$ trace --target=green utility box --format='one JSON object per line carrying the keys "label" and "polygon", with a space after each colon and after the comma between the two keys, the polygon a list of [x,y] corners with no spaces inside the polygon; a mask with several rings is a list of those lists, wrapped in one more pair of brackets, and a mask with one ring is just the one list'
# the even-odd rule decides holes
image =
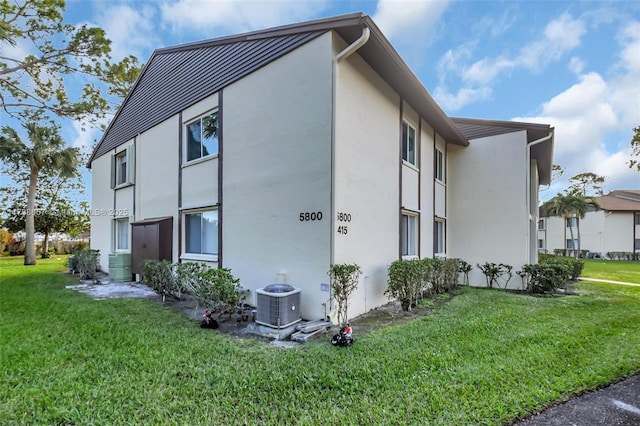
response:
{"label": "green utility box", "polygon": [[109,275],[110,281],[115,282],[129,282],[132,280],[131,263],[131,253],[115,253],[113,254],[109,254]]}

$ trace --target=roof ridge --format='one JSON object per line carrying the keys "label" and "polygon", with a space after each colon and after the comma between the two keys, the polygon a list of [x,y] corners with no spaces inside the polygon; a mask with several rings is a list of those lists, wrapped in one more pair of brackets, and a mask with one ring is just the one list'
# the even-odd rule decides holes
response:
{"label": "roof ridge", "polygon": [[264,38],[284,36],[297,33],[310,32],[335,28],[344,25],[353,25],[355,20],[360,20],[367,17],[366,13],[360,12],[353,13],[288,24],[251,31],[239,34],[233,34],[205,40],[201,40],[182,44],[155,49],[152,55],[169,53],[177,51],[204,48],[245,41],[255,40]]}

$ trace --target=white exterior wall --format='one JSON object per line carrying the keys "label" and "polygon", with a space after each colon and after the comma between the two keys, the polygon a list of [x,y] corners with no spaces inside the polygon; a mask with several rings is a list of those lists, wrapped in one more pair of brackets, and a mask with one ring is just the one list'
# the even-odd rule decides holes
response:
{"label": "white exterior wall", "polygon": [[173,216],[172,258],[174,262],[178,260],[178,181],[179,159],[179,117],[175,115],[136,137],[136,173],[135,188],[136,192],[135,205],[135,221],[168,216]]}
{"label": "white exterior wall", "polygon": [[[180,207],[184,209],[211,206],[217,204],[218,200],[218,156],[217,155],[198,161],[198,160],[182,165],[182,202]],[[218,92],[184,110],[182,114],[182,123],[188,123],[201,116],[218,108]],[[186,129],[183,129],[183,138],[186,139]]]}
{"label": "white exterior wall", "polygon": [[634,252],[634,247],[633,233],[634,223],[633,212],[614,211],[605,213],[604,232],[605,238],[604,253],[613,251]]}
{"label": "white exterior wall", "polygon": [[[528,255],[529,243],[529,215],[526,204],[526,182],[527,178],[526,155],[526,131],[472,140],[467,148],[449,148],[447,182],[448,192],[447,227],[448,257],[461,258],[474,266],[469,276],[471,285],[485,286],[485,277],[475,265],[487,262],[510,264],[516,270],[529,261]],[[510,281],[510,287],[517,287],[521,285],[517,277]]]}
{"label": "white exterior wall", "polygon": [[420,178],[421,182],[420,189],[421,194],[420,213],[420,257],[425,258],[433,257],[434,237],[433,233],[434,227],[434,135],[434,131],[424,119],[421,123],[420,152]]}
{"label": "white exterior wall", "polygon": [[[634,229],[633,212],[596,210],[587,212],[584,218],[580,219],[581,249],[600,253],[605,256],[607,252],[619,251],[626,252],[633,252],[633,233]],[[538,231],[538,238],[545,239],[547,252],[552,254],[554,249],[564,249],[566,245],[566,239],[571,239],[569,228],[564,228],[565,220],[560,217],[545,218],[546,231]],[[578,238],[576,229],[574,226],[574,238]],[[635,235],[640,236],[640,231]]]}
{"label": "white exterior wall", "polygon": [[[383,294],[387,287],[387,268],[392,261],[399,258],[399,237],[400,211],[399,207],[400,139],[400,123],[399,96],[355,53],[346,60],[339,63],[337,79],[335,165],[335,204],[334,213],[349,213],[352,222],[335,222],[332,230],[335,246],[334,263],[356,263],[362,267],[362,273],[358,288],[350,300],[348,314],[353,317],[388,301]],[[403,170],[403,184],[409,204],[417,209],[417,172]],[[340,37],[334,36],[334,55],[346,46]],[[338,234],[338,226],[347,226],[348,234]],[[406,173],[415,173],[409,178]]]}
{"label": "white exterior wall", "polygon": [[[331,34],[325,34],[231,85],[223,90],[222,113],[223,148],[222,245],[222,265],[232,269],[233,274],[240,278],[243,287],[252,290],[251,301],[255,303],[255,289],[277,282],[286,282],[302,289],[301,296],[302,311],[305,318],[316,319],[325,317],[323,302],[329,299],[329,292],[321,292],[321,283],[329,283],[327,273],[330,263],[331,208],[330,204],[331,184]],[[300,222],[299,215],[305,212],[322,212],[322,220]]]}
{"label": "white exterior wall", "polygon": [[113,216],[107,213],[114,208],[114,195],[113,191],[110,187],[111,177],[111,159],[112,151],[96,159],[92,163],[91,176],[91,186],[92,190],[91,203],[91,215],[90,219],[92,232],[90,242],[91,249],[100,250],[100,266],[103,271],[108,271],[108,255],[112,250],[112,226]]}

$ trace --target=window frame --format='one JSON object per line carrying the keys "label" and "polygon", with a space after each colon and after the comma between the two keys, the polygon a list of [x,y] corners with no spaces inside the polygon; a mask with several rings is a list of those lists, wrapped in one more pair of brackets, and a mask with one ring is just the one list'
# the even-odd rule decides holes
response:
{"label": "window frame", "polygon": [[[579,239],[575,238],[572,240],[571,238],[567,238],[566,240],[565,238],[565,249],[570,250],[577,250],[578,244],[577,245],[578,240]],[[570,243],[569,245],[570,241],[572,246],[573,247],[569,247]]]}
{"label": "window frame", "polygon": [[434,247],[433,248],[435,257],[442,257],[446,256],[446,220],[436,219],[434,222],[434,236],[433,234]]}
{"label": "window frame", "polygon": [[636,225],[640,225],[640,212],[635,212],[634,215],[634,224]]}
{"label": "window frame", "polygon": [[[114,219],[114,252],[130,252],[130,222],[129,217],[120,217]],[[123,240],[120,233],[121,229],[126,229],[126,236]],[[126,243],[124,247],[121,247],[120,243],[123,241]],[[121,228],[122,224],[125,224],[124,228]]]}
{"label": "window frame", "polygon": [[128,145],[126,148],[111,155],[111,189],[117,189],[135,184],[135,149],[134,145]]}
{"label": "window frame", "polygon": [[439,148],[440,147],[435,147],[434,163],[434,179],[438,182],[444,184],[446,180],[446,168],[444,151]]}
{"label": "window frame", "polygon": [[537,229],[540,230],[545,230],[546,228],[546,222],[544,218],[539,218],[538,220]]}
{"label": "window frame", "polygon": [[[184,139],[182,148],[183,150],[183,164],[192,164],[210,159],[217,158],[219,155],[219,130],[220,124],[218,119],[219,115],[218,107],[214,109],[210,110],[183,123]],[[204,118],[214,115],[215,113],[216,123],[217,121],[216,133],[215,137],[216,145],[215,153],[209,153],[206,155],[203,154],[203,149],[206,145],[203,141],[204,138],[202,133],[204,128],[203,121]],[[189,158],[189,138],[190,132],[189,127],[197,123],[200,123],[200,156],[190,159]]]}
{"label": "window frame", "polygon": [[[406,120],[402,120],[402,131],[401,135],[402,143],[402,156],[403,162],[416,168],[418,167],[418,154],[417,131],[415,127]],[[413,143],[413,162],[409,158],[409,154],[411,151],[411,142]],[[411,141],[411,136],[412,131],[413,133],[413,140]]]}
{"label": "window frame", "polygon": [[[403,211],[401,214],[401,233],[400,237],[401,247],[400,253],[402,258],[413,258],[418,257],[418,247],[419,225],[418,215],[410,212]],[[405,229],[407,233],[405,238]],[[404,224],[406,219],[406,225]]]}
{"label": "window frame", "polygon": [[[192,209],[182,212],[183,250],[182,248],[181,259],[187,259],[209,261],[218,261],[220,252],[219,237],[220,230],[219,213],[218,207],[209,207],[205,208]],[[216,212],[215,225],[216,231],[212,241],[215,245],[216,253],[209,253],[205,252],[205,247],[206,241],[203,233],[206,229],[203,224],[204,213],[210,213],[212,212]],[[189,251],[190,247],[189,242],[188,221],[187,216],[191,215],[200,215],[200,252],[195,252]]]}
{"label": "window frame", "polygon": [[565,227],[568,228],[576,228],[578,219],[577,217],[571,217],[569,218],[565,218]]}

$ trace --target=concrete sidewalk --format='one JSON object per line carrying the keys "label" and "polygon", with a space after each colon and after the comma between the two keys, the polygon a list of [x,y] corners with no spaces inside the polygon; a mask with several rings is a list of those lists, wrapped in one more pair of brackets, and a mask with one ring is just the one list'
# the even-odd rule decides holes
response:
{"label": "concrete sidewalk", "polygon": [[600,279],[584,277],[579,277],[578,280],[583,281],[587,281],[603,283],[607,283],[619,285],[638,286],[640,286],[640,284],[638,283],[633,283],[617,281]]}
{"label": "concrete sidewalk", "polygon": [[571,399],[531,417],[513,424],[520,426],[573,425],[580,426],[584,425],[631,426],[640,425],[640,373],[628,378],[607,387]]}

